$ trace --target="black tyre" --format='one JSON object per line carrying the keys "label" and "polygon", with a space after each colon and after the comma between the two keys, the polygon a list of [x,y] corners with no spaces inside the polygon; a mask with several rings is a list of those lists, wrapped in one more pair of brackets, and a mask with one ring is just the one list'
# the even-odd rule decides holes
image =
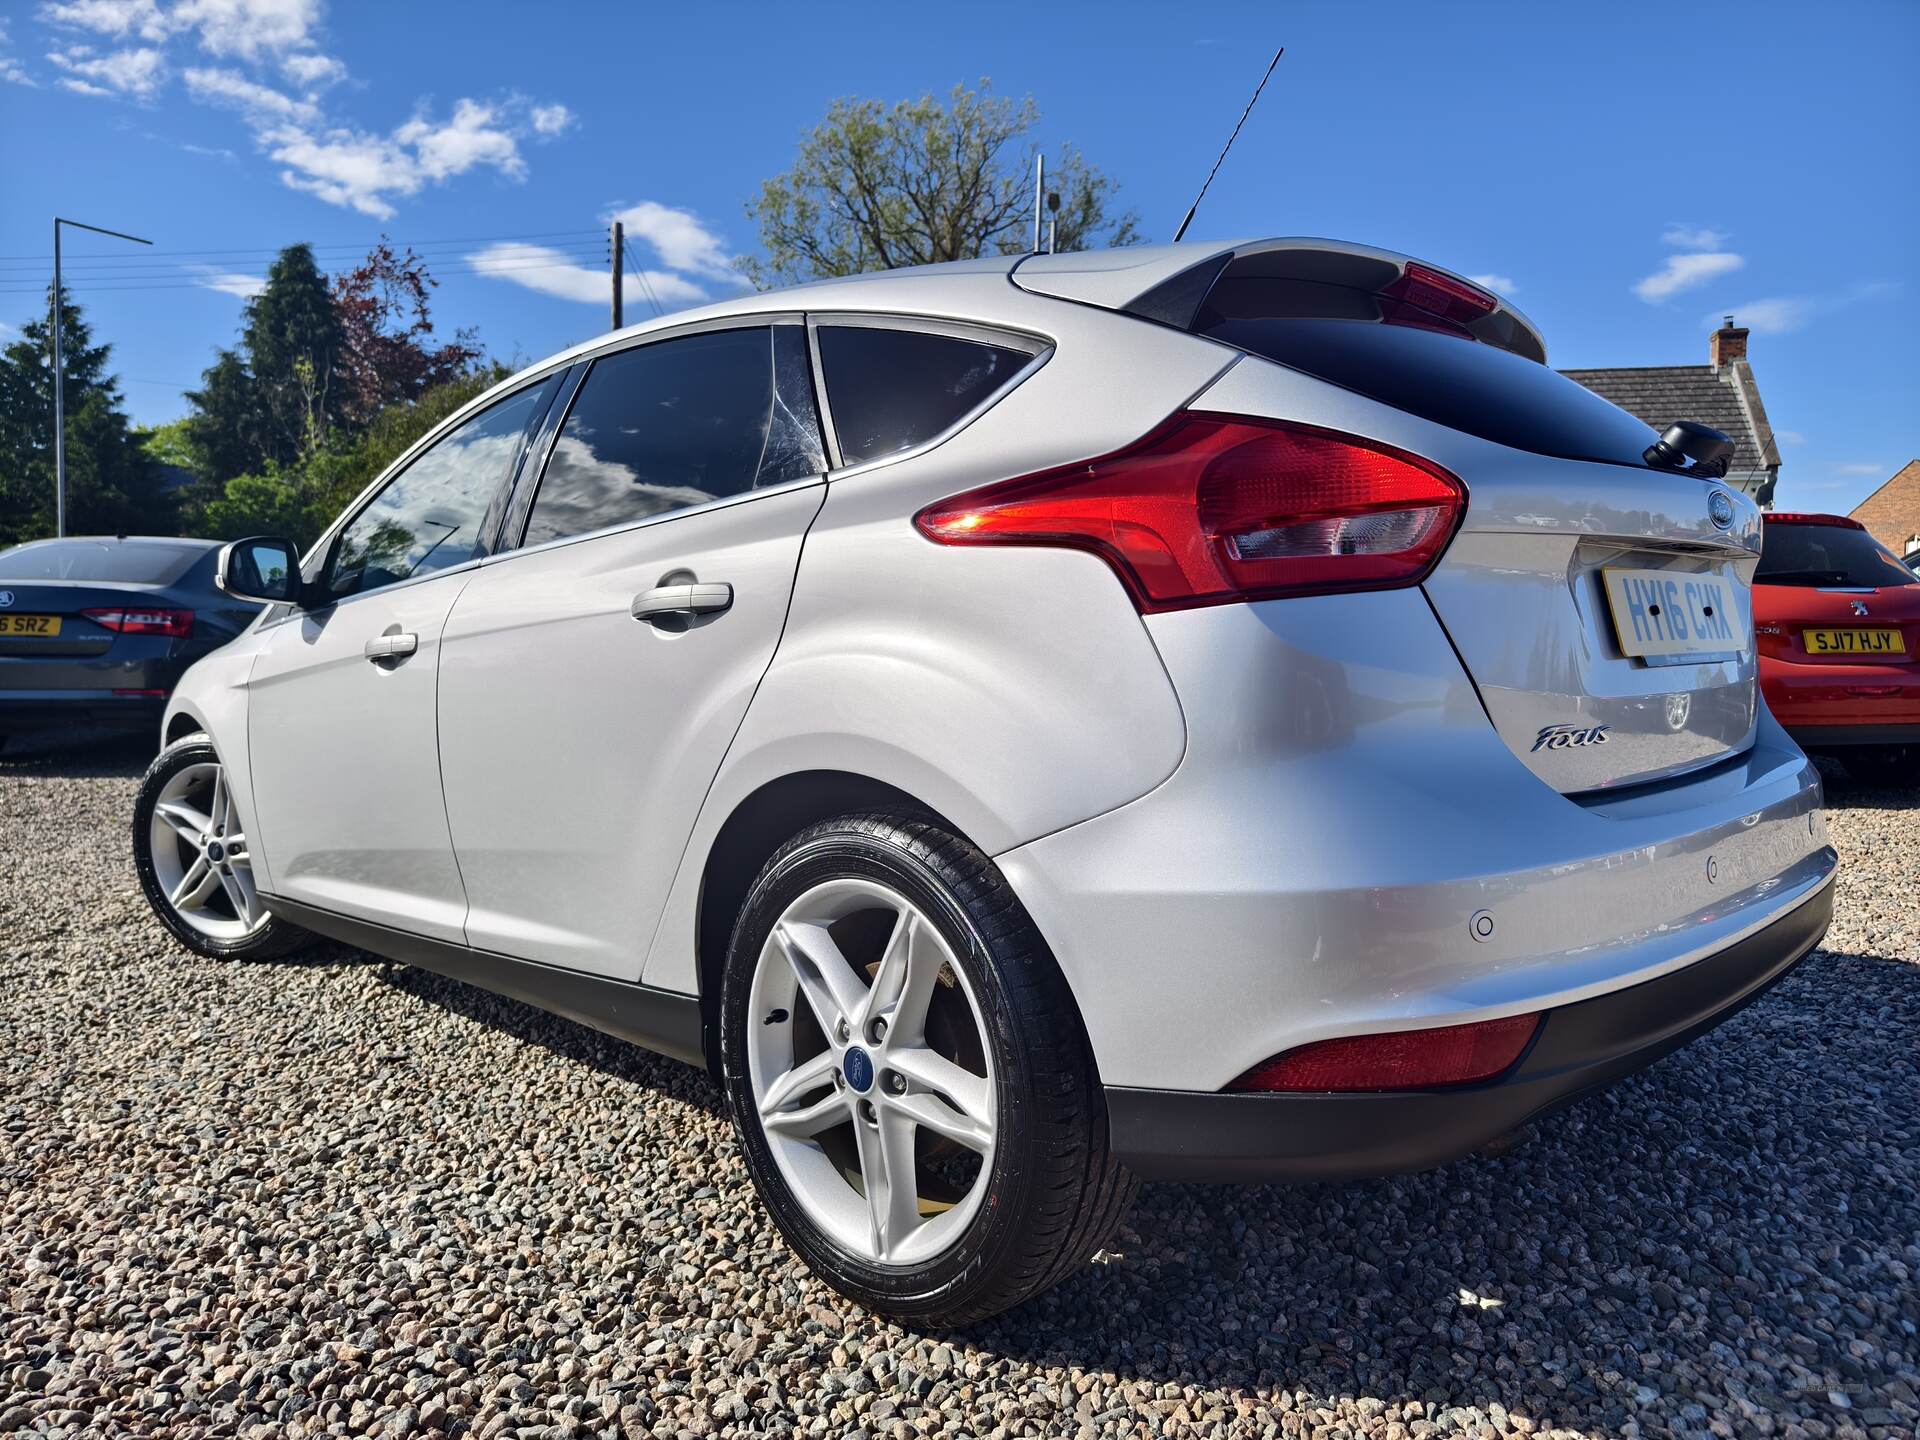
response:
{"label": "black tyre", "polygon": [[872,812],[829,819],[794,836],[763,868],[741,910],[727,958],[721,1001],[721,1072],[747,1164],[777,1226],[809,1266],[844,1295],[899,1322],[927,1327],[964,1325],[1019,1304],[1067,1276],[1112,1234],[1132,1197],[1135,1182],[1110,1156],[1105,1104],[1082,1022],[1062,974],[1035,927],[993,863],[975,847],[921,817]]}
{"label": "black tyre", "polygon": [[1841,758],[1850,776],[1861,784],[1874,787],[1901,788],[1920,786],[1920,746],[1906,745],[1852,747],[1843,752]]}
{"label": "black tyre", "polygon": [[152,763],[141,782],[134,809],[132,832],[134,858],[142,889],[158,917],[183,945],[199,954],[215,958],[270,959],[287,956],[313,940],[311,934],[268,913],[255,890],[245,824],[227,789],[223,765],[206,734],[193,734],[168,745]]}

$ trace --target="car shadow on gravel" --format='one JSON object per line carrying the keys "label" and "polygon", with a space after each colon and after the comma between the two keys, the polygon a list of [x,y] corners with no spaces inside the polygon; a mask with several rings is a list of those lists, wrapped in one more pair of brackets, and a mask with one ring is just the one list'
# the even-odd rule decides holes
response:
{"label": "car shadow on gravel", "polygon": [[530,1045],[535,1045],[566,1061],[587,1065],[606,1074],[718,1116],[726,1115],[726,1104],[718,1086],[704,1069],[664,1057],[586,1026],[428,970],[382,960],[381,979],[394,989]]}
{"label": "car shadow on gravel", "polygon": [[71,729],[34,732],[8,737],[0,753],[0,781],[13,772],[78,779],[141,777],[157,752],[155,735],[146,731],[130,732],[78,727]]}
{"label": "car shadow on gravel", "polygon": [[[1032,1304],[968,1332],[982,1348],[1157,1384],[1163,1397],[1226,1390],[1271,1398],[1293,1393],[1323,1409],[1336,1397],[1371,1403],[1500,1406],[1545,1427],[1618,1429],[1629,1418],[1689,1426],[1683,1411],[1709,1385],[1722,1405],[1841,1423],[1836,1393],[1860,1415],[1887,1406],[1886,1387],[1911,1385],[1915,1356],[1900,1353],[1907,1263],[1920,1226],[1919,1069],[1909,1038],[1920,1025],[1920,966],[1881,957],[1819,952],[1775,991],[1719,1031],[1617,1086],[1536,1122],[1530,1140],[1432,1172],[1361,1183],[1248,1188],[1146,1185],[1111,1253]],[[1696,1368],[1703,1350],[1738,1356],[1731,1375],[1704,1376]],[[1886,1053],[1891,1036],[1907,1036],[1904,1054]]]}

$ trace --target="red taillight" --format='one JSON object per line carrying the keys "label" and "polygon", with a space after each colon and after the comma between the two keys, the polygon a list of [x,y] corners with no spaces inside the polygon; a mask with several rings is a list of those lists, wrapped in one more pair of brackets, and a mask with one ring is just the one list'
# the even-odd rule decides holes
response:
{"label": "red taillight", "polygon": [[1383,317],[1390,323],[1428,324],[1435,319],[1448,322],[1447,329],[1454,330],[1495,311],[1500,303],[1495,296],[1469,283],[1416,262],[1409,262],[1400,276],[1379,291],[1380,296],[1403,307],[1411,307],[1412,314],[1393,306],[1387,307]]}
{"label": "red taillight", "polygon": [[1763,512],[1763,523],[1777,524],[1820,525],[1860,530],[1865,528],[1862,523],[1849,517],[1829,514],[1794,512]]}
{"label": "red taillight", "polygon": [[1466,494],[1459,480],[1429,462],[1375,442],[1279,422],[1193,412],[1180,414],[1130,448],[1108,456],[950,497],[918,513],[914,523],[928,537],[941,544],[1017,544],[1087,549],[1108,561],[1143,610],[1149,612],[1280,596],[1387,588],[1417,583],[1432,568],[1464,513]]}
{"label": "red taillight", "polygon": [[1231,1091],[1341,1092],[1416,1089],[1476,1082],[1492,1078],[1509,1068],[1525,1050],[1539,1025],[1540,1014],[1531,1013],[1490,1021],[1428,1029],[1337,1038],[1300,1047],[1254,1067],[1225,1087]]}
{"label": "red taillight", "polygon": [[83,609],[82,616],[115,633],[157,635],[182,638],[190,635],[194,618],[191,610],[155,607]]}

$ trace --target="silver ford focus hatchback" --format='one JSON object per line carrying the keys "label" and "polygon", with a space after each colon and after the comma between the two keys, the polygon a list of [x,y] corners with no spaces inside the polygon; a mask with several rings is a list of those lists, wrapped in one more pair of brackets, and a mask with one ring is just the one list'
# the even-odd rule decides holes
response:
{"label": "silver ford focus hatchback", "polygon": [[793,1249],[841,1292],[910,1324],[962,1324],[1024,1300],[1081,1265],[1119,1223],[1137,1178],[1339,1180],[1450,1162],[1710,1029],[1785,972],[1825,933],[1834,871],[1816,773],[1757,700],[1750,588],[1760,517],[1688,425],[1661,435],[1553,371],[1527,319],[1452,273],[1356,244],[1286,239],[983,260],[758,294],[615,333],[520,373],[445,422],[368,489],[304,558],[274,538],[235,542],[221,560],[224,589],[269,608],[178,685],[133,823],[143,889],[179,940],[207,956],[277,957],[318,934],[460,977],[713,1070],[730,1103],[747,1168]]}

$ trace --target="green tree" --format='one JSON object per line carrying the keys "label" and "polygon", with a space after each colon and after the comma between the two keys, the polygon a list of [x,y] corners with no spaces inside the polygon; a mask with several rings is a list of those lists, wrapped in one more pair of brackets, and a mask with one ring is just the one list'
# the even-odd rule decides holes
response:
{"label": "green tree", "polygon": [[[1027,138],[1040,118],[1031,96],[1019,102],[991,94],[988,80],[976,91],[957,85],[944,102],[931,94],[888,107],[878,100],[836,100],[822,123],[803,135],[794,168],[763,183],[759,197],[746,207],[759,229],[764,257],[745,257],[740,267],[760,287],[912,265],[1021,252],[1030,246],[1036,146]],[[1132,213],[1109,214],[1116,185],[1069,144],[1047,162],[1048,189],[1061,195],[1056,244],[1062,250],[1137,242],[1137,222]]]}
{"label": "green tree", "polygon": [[[91,329],[69,295],[59,307],[63,351],[68,533],[172,533],[176,523],[171,502],[160,490],[157,472],[130,427],[119,388],[109,371],[110,345],[94,343]],[[47,317],[26,323],[19,337],[0,352],[0,545],[54,533],[56,512],[51,329],[55,301],[49,286]]]}
{"label": "green tree", "polygon": [[334,381],[342,347],[342,328],[327,281],[306,243],[284,248],[269,269],[263,291],[248,302],[239,348],[223,351],[204,374],[202,389],[187,396],[195,408],[190,434],[211,479],[219,481],[275,463],[288,463],[325,442],[343,413],[343,396]]}
{"label": "green tree", "polygon": [[257,472],[235,476],[220,484],[199,486],[188,520],[193,531],[211,538],[230,539],[271,533],[292,539],[304,550],[370,482],[428,431],[506,374],[502,366],[471,371],[431,390],[414,402],[399,402],[383,407],[359,435],[336,431],[329,443],[290,463],[269,462]]}

